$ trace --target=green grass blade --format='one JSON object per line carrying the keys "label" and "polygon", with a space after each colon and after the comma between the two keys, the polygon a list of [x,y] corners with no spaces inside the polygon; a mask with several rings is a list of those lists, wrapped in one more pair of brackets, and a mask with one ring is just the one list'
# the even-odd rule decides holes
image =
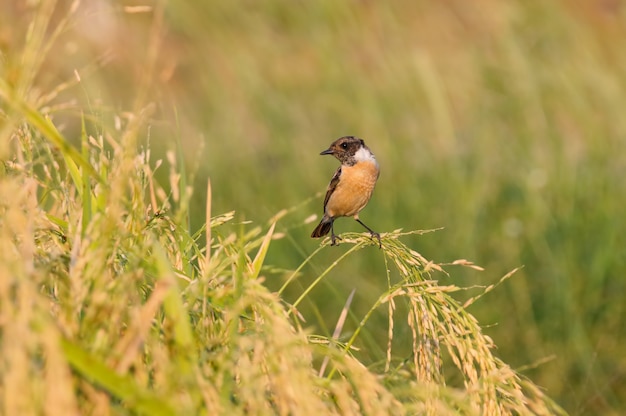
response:
{"label": "green grass blade", "polygon": [[66,358],[74,370],[87,379],[104,389],[117,398],[123,401],[125,406],[137,413],[149,415],[158,415],[167,416],[176,414],[171,404],[166,401],[157,395],[146,390],[136,384],[132,378],[118,374],[104,363],[77,345],[68,340],[61,340],[61,346]]}
{"label": "green grass blade", "polygon": [[266,256],[268,250],[270,245],[271,240],[275,227],[276,223],[274,222],[271,226],[264,238],[257,254],[252,263],[252,278],[255,279],[258,277]]}
{"label": "green grass blade", "polygon": [[60,150],[63,156],[70,174],[78,192],[82,194],[83,190],[83,181],[78,166],[83,168],[94,178],[103,184],[103,180],[93,167],[89,163],[63,136],[49,119],[14,95],[14,93],[5,80],[0,78],[0,97],[4,98],[14,109],[23,115],[30,124],[34,127]]}
{"label": "green grass blade", "polygon": [[193,373],[192,366],[196,359],[195,354],[193,332],[189,320],[189,315],[181,297],[178,283],[167,257],[166,252],[160,244],[155,241],[153,249],[154,261],[158,271],[159,279],[169,286],[169,293],[165,298],[163,304],[166,316],[172,323],[174,334],[174,341],[179,351],[177,358],[181,375],[189,375]]}
{"label": "green grass blade", "polygon": [[[82,194],[80,192],[82,205],[82,228],[81,232],[84,237],[86,229],[91,220],[92,208],[92,198],[90,194],[90,189],[89,176],[87,170],[82,170]],[[89,149],[88,136],[86,130],[84,114],[81,114],[81,146],[82,156],[85,160],[89,160]]]}

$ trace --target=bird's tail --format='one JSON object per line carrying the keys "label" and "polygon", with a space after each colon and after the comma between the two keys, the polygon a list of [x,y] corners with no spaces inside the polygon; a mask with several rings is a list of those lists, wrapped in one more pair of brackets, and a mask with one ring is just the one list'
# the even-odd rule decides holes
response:
{"label": "bird's tail", "polygon": [[328,217],[325,215],[322,219],[321,221],[313,231],[311,235],[311,238],[319,238],[324,236],[328,234],[331,230],[333,222],[332,218]]}

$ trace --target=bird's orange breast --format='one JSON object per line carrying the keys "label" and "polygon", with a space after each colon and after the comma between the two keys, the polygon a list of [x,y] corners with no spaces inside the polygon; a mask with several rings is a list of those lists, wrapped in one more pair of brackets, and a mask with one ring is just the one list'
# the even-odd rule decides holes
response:
{"label": "bird's orange breast", "polygon": [[363,161],[351,166],[342,166],[339,181],[326,206],[326,214],[331,217],[350,216],[356,217],[361,210],[366,206],[372,194],[379,175],[379,169],[376,162]]}

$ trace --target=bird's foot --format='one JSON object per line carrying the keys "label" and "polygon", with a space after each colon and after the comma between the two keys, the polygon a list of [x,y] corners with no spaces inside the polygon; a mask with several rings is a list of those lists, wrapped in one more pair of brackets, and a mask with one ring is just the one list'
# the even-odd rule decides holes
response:
{"label": "bird's foot", "polygon": [[375,237],[378,241],[379,245],[379,249],[383,248],[382,247],[382,243],[381,238],[379,233],[375,232],[371,232],[370,235],[370,237],[373,241]]}

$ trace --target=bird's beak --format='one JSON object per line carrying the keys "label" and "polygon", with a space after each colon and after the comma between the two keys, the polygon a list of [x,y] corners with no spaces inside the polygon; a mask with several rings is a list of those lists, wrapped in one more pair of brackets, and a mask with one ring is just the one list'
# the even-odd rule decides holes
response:
{"label": "bird's beak", "polygon": [[330,149],[325,150],[320,153],[320,155],[325,155],[334,154],[334,150],[333,150],[329,148]]}

